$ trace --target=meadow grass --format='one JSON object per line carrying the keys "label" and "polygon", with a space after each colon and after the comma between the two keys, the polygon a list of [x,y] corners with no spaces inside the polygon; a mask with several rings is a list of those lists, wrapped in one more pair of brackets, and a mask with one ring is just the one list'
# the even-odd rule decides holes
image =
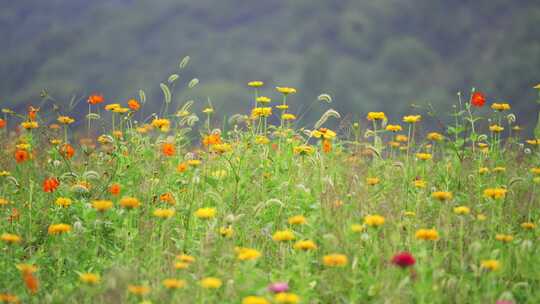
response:
{"label": "meadow grass", "polygon": [[[255,91],[250,115],[235,115],[218,127],[211,104],[198,114],[191,109],[191,101],[172,110],[170,83],[161,85],[166,100],[160,112],[143,119],[145,93],[123,104],[112,104],[96,93],[87,99],[89,112],[76,136],[73,118],[58,108],[47,109],[51,102],[22,114],[4,108],[1,122],[0,251],[0,302],[45,303],[497,303],[540,303],[538,229],[539,139],[522,139],[508,103],[489,103],[488,118],[474,114],[486,101],[482,93],[473,91],[468,100],[457,103],[451,124],[433,132],[419,132],[425,113],[406,116],[391,125],[383,112],[373,112],[334,131],[324,127],[341,119],[338,113],[329,108],[314,126],[300,128],[296,120],[293,88],[278,87],[275,101],[260,95],[265,83],[250,81],[248,89]],[[322,94],[317,102],[331,106],[331,96]],[[54,114],[47,121],[46,112]]]}

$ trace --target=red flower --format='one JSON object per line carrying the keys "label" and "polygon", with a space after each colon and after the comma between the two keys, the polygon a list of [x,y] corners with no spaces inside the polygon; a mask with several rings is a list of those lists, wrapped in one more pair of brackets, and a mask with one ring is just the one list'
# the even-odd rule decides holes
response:
{"label": "red flower", "polygon": [[4,128],[5,127],[7,123],[4,119],[0,119],[0,129]]}
{"label": "red flower", "polygon": [[29,154],[26,150],[17,150],[14,155],[15,159],[17,163],[21,163],[29,159],[30,155]]}
{"label": "red flower", "polygon": [[92,105],[95,105],[104,102],[105,99],[104,99],[103,95],[99,94],[93,94],[89,96],[87,102]]}
{"label": "red flower", "polygon": [[109,188],[109,192],[111,195],[115,195],[115,196],[119,194],[121,191],[121,186],[119,184],[115,183],[116,184],[112,184]]}
{"label": "red flower", "polygon": [[397,254],[392,258],[392,263],[396,265],[397,266],[404,268],[411,266],[413,266],[416,262],[415,258],[410,253],[406,252],[402,252]]}
{"label": "red flower", "polygon": [[140,105],[137,100],[134,99],[130,99],[127,104],[128,104],[128,106],[131,110],[136,111],[140,109]]}
{"label": "red flower", "polygon": [[60,183],[57,178],[47,178],[43,183],[43,191],[46,192],[54,192],[58,187]]}
{"label": "red flower", "polygon": [[486,100],[486,99],[485,95],[481,92],[474,92],[472,96],[471,97],[471,104],[476,107],[481,107],[485,104]]}
{"label": "red flower", "polygon": [[65,157],[65,158],[70,159],[74,156],[75,152],[75,149],[69,144],[64,144],[60,149],[60,154]]}

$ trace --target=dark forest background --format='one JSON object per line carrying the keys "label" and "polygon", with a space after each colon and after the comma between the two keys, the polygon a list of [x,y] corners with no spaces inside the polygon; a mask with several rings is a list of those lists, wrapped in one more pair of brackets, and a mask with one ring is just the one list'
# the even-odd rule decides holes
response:
{"label": "dark forest background", "polygon": [[[123,102],[138,95],[139,88],[147,91],[148,101],[157,112],[163,100],[159,85],[178,69],[178,61],[187,54],[192,58],[190,65],[179,77],[185,84],[195,77],[201,80],[195,89],[177,86],[173,98],[176,103],[194,98],[199,108],[203,107],[209,97],[219,114],[249,111],[251,93],[246,86],[248,80],[263,80],[269,84],[264,94],[276,96],[270,89],[277,85],[297,86],[299,93],[291,99],[293,112],[302,112],[322,93],[328,93],[334,97],[334,107],[343,114],[352,113],[363,117],[367,111],[386,111],[391,120],[401,119],[399,115],[420,111],[409,107],[412,103],[422,105],[431,103],[444,114],[456,100],[456,91],[469,92],[473,86],[486,93],[489,101],[502,101],[511,103],[519,121],[533,127],[537,116],[536,92],[531,88],[540,81],[540,0],[461,0],[445,1],[423,0],[298,0],[290,1],[268,0],[165,0],[153,1],[109,0],[85,0],[5,1],[0,4],[0,36],[2,40],[0,63],[0,106],[23,109],[29,104],[39,104],[41,89],[45,88],[61,102],[68,102],[73,95],[82,97],[94,92],[102,92],[108,101]],[[317,105],[307,116],[316,119],[322,110]],[[84,113],[82,105],[74,109]]]}

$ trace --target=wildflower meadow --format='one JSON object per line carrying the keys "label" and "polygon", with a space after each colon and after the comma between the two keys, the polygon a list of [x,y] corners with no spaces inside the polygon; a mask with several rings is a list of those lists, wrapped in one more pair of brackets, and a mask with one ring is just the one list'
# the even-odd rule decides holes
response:
{"label": "wildflower meadow", "polygon": [[[488,93],[474,89],[457,95],[452,112],[442,113],[430,107],[420,108],[403,117],[390,117],[374,108],[372,112],[345,115],[334,110],[335,99],[324,93],[315,100],[323,109],[318,120],[310,123],[300,120],[308,109],[300,110],[295,103],[300,89],[254,79],[243,86],[253,97],[245,102],[245,112],[226,117],[216,111],[211,102],[180,102],[173,97],[176,91],[197,86],[198,79],[186,81],[179,76],[190,61],[186,56],[177,67],[178,71],[159,84],[163,98],[159,111],[147,108],[146,92],[142,91],[125,100],[110,100],[99,92],[74,101],[84,105],[85,113],[72,113],[47,91],[24,112],[3,108],[0,123],[1,150],[0,159],[0,303],[453,303],[540,303],[540,264],[539,235],[540,133],[522,129],[519,118],[512,113],[512,101],[491,100]],[[425,119],[437,121],[437,128],[424,127]]]}

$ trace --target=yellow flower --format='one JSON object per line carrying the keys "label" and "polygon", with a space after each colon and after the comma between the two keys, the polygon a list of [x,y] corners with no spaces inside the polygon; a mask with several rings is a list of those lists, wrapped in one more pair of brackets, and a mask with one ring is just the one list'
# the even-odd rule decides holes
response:
{"label": "yellow flower", "polygon": [[200,282],[200,284],[203,288],[210,289],[216,289],[221,287],[222,286],[222,282],[219,278],[211,277],[205,277],[207,278],[203,278]]}
{"label": "yellow flower", "polygon": [[390,124],[386,126],[386,129],[387,131],[396,132],[402,131],[402,127],[399,125],[394,125]]}
{"label": "yellow flower", "polygon": [[255,296],[247,296],[242,299],[242,304],[270,304],[270,302],[264,298],[263,297]]}
{"label": "yellow flower", "polygon": [[497,111],[501,111],[510,110],[511,108],[509,104],[507,103],[493,103],[491,106],[492,109]]}
{"label": "yellow flower", "polygon": [[506,168],[504,167],[494,167],[493,170],[493,172],[499,173],[501,172],[505,172],[506,170]]}
{"label": "yellow flower", "polygon": [[216,213],[217,212],[215,208],[199,208],[199,209],[195,211],[195,215],[197,218],[204,219],[210,219],[215,217]]}
{"label": "yellow flower", "polygon": [[137,285],[128,285],[128,291],[133,294],[139,296],[143,296],[149,293],[151,289],[147,286]]}
{"label": "yellow flower", "polygon": [[484,190],[484,197],[488,198],[497,199],[503,198],[506,196],[507,190],[508,189],[500,188],[489,188]]}
{"label": "yellow flower", "polygon": [[178,289],[182,288],[186,286],[186,281],[177,279],[170,278],[162,281],[163,286],[167,288],[168,289]]}
{"label": "yellow flower", "polygon": [[92,273],[81,273],[79,276],[80,281],[87,284],[92,285],[98,284],[99,283],[101,278],[100,277],[98,274]]}
{"label": "yellow flower", "polygon": [[15,295],[6,293],[0,293],[0,303],[20,303],[20,302],[19,298]]}
{"label": "yellow flower", "polygon": [[540,91],[540,84],[537,84],[537,85],[532,88],[539,89]]}
{"label": "yellow flower", "polygon": [[440,191],[436,191],[432,193],[432,197],[440,201],[447,201],[452,199],[453,197],[452,193],[450,192]]}
{"label": "yellow flower", "polygon": [[257,107],[252,109],[251,117],[252,119],[256,119],[262,117],[268,117],[272,115],[272,108],[270,107]]}
{"label": "yellow flower", "polygon": [[535,223],[531,222],[525,222],[521,224],[521,226],[523,229],[530,230],[534,229],[538,226]]}
{"label": "yellow flower", "polygon": [[228,227],[221,227],[219,231],[220,235],[224,237],[229,238],[233,236],[234,232],[233,228],[230,226],[226,226]]}
{"label": "yellow flower", "polygon": [[540,145],[540,139],[529,139],[531,140],[526,140],[526,144],[527,143],[531,145]]}
{"label": "yellow flower", "polygon": [[159,208],[154,210],[153,215],[156,217],[165,219],[168,218],[172,217],[175,213],[175,210],[173,209],[165,209]]}
{"label": "yellow flower", "polygon": [[60,197],[56,199],[55,204],[62,207],[68,207],[72,204],[72,200],[68,198],[62,197]]}
{"label": "yellow flower", "polygon": [[540,167],[534,167],[536,168],[532,168],[531,167],[530,172],[536,175],[540,175]]}
{"label": "yellow flower", "polygon": [[119,107],[112,109],[112,112],[117,113],[121,113],[121,114],[129,112],[129,108]]}
{"label": "yellow flower", "polygon": [[348,259],[346,255],[340,254],[328,254],[330,255],[325,255],[323,258],[323,263],[325,266],[334,267],[342,267],[346,265],[348,261]]}
{"label": "yellow flower", "polygon": [[116,103],[112,104],[109,104],[104,107],[105,110],[108,111],[113,111],[113,110],[121,107],[120,104]]}
{"label": "yellow flower", "polygon": [[195,159],[191,159],[187,161],[187,164],[190,166],[197,166],[201,164],[201,160]]}
{"label": "yellow flower", "polygon": [[481,268],[491,271],[496,271],[500,269],[501,265],[499,261],[492,259],[488,259],[490,260],[482,260],[481,263]]}
{"label": "yellow flower", "polygon": [[367,180],[366,181],[367,185],[372,186],[376,185],[380,183],[380,179],[376,177],[369,177],[365,179]]}
{"label": "yellow flower", "polygon": [[385,219],[383,216],[377,215],[366,215],[364,219],[364,223],[369,226],[376,227],[381,226],[385,223]]}
{"label": "yellow flower", "polygon": [[271,99],[268,97],[264,96],[260,96],[256,98],[256,102],[257,102],[261,103],[266,104],[271,102]]}
{"label": "yellow flower", "polygon": [[11,174],[10,172],[5,170],[1,170],[0,173],[0,177],[10,176]]}
{"label": "yellow flower", "polygon": [[435,132],[431,132],[427,134],[427,139],[433,141],[439,141],[443,140],[444,136],[442,134]]}
{"label": "yellow flower", "polygon": [[396,135],[395,140],[398,142],[406,142],[408,141],[408,137],[404,135],[399,134],[401,135]]}
{"label": "yellow flower", "polygon": [[185,262],[176,262],[174,266],[176,268],[174,269],[181,270],[186,269],[188,268],[190,264]]}
{"label": "yellow flower", "polygon": [[38,269],[38,267],[34,265],[30,264],[17,264],[16,267],[20,272],[25,273],[33,273],[37,271]]}
{"label": "yellow flower", "polygon": [[317,246],[313,241],[309,240],[300,240],[302,241],[298,241],[294,244],[293,248],[297,250],[301,250],[306,251],[313,250],[317,249]]}
{"label": "yellow flower", "polygon": [[8,233],[4,233],[0,236],[0,240],[6,243],[11,244],[20,243],[22,240],[23,239],[19,236],[15,234]]}
{"label": "yellow flower", "polygon": [[277,109],[282,110],[286,110],[290,107],[288,105],[284,105],[283,104],[275,106]]}
{"label": "yellow flower", "polygon": [[277,293],[274,298],[274,299],[276,303],[295,304],[300,303],[300,297],[297,295],[293,293],[281,292],[282,293]]}
{"label": "yellow flower", "polygon": [[367,115],[367,120],[372,121],[381,120],[385,120],[386,118],[385,113],[383,112],[369,112]]}
{"label": "yellow flower", "polygon": [[439,236],[437,230],[433,229],[420,229],[416,231],[415,237],[418,239],[424,240],[428,240],[435,241],[439,239]]}
{"label": "yellow flower", "polygon": [[251,248],[240,247],[236,247],[235,250],[237,255],[237,259],[242,261],[255,260],[259,258],[262,255],[261,252],[255,249]]}
{"label": "yellow flower", "polygon": [[261,135],[257,136],[256,135],[255,141],[256,143],[262,145],[267,144],[271,141],[268,138],[268,137]]}
{"label": "yellow flower", "polygon": [[315,150],[312,146],[306,145],[301,145],[293,148],[293,150],[294,154],[298,154],[303,155],[313,154]]}
{"label": "yellow flower", "polygon": [[416,153],[416,158],[420,160],[428,160],[432,159],[432,154],[428,153]]}
{"label": "yellow flower", "polygon": [[113,202],[108,200],[96,200],[92,202],[92,207],[98,211],[101,212],[103,212],[113,207]]}
{"label": "yellow flower", "polygon": [[455,214],[460,215],[466,215],[470,213],[470,208],[465,206],[458,206],[460,207],[455,207],[453,210]]}
{"label": "yellow flower", "polygon": [[480,221],[485,221],[487,218],[487,216],[483,214],[478,214],[476,217],[477,220]]}
{"label": "yellow flower", "polygon": [[67,233],[71,231],[71,227],[70,225],[61,223],[62,224],[53,224],[48,227],[48,234],[53,235],[65,233]]}
{"label": "yellow flower", "polygon": [[281,118],[284,120],[288,121],[289,120],[295,120],[296,118],[297,117],[293,114],[289,113],[285,113],[283,114],[282,114]]}
{"label": "yellow flower", "polygon": [[250,81],[249,83],[248,81],[248,86],[258,88],[256,87],[261,87],[265,84],[261,81]]}
{"label": "yellow flower", "polygon": [[28,130],[29,129],[35,129],[39,127],[39,124],[35,121],[26,121],[28,122],[23,122],[21,123],[21,127]]}
{"label": "yellow flower", "polygon": [[365,230],[365,226],[361,224],[352,224],[351,227],[351,231],[356,233],[363,232]]}
{"label": "yellow flower", "polygon": [[289,218],[288,219],[288,223],[292,225],[299,225],[306,224],[307,221],[305,217],[301,215],[295,215],[297,216],[293,216]]}
{"label": "yellow flower", "polygon": [[72,118],[68,116],[59,116],[57,119],[58,122],[64,124],[71,124],[76,121]]}
{"label": "yellow flower", "polygon": [[295,94],[297,92],[295,88],[289,87],[278,87],[280,86],[276,87],[276,90],[281,93],[285,95],[291,94]]}
{"label": "yellow flower", "polygon": [[127,209],[134,209],[139,207],[140,206],[140,202],[137,198],[131,197],[123,197],[120,201],[120,206]]}
{"label": "yellow flower", "polygon": [[489,168],[485,167],[482,167],[478,169],[478,173],[481,174],[485,174],[489,172]]}
{"label": "yellow flower", "polygon": [[496,234],[495,238],[498,242],[499,241],[507,243],[512,241],[513,240],[513,236],[504,234]]}
{"label": "yellow flower", "polygon": [[419,179],[415,179],[413,183],[416,188],[425,188],[427,185],[426,181]]}
{"label": "yellow flower", "polygon": [[181,254],[176,256],[176,259],[182,262],[189,263],[193,263],[196,259],[195,257],[187,254]]}
{"label": "yellow flower", "polygon": [[493,125],[489,126],[489,130],[494,133],[499,133],[503,131],[504,129],[505,128],[501,126],[494,124],[496,125]]}
{"label": "yellow flower", "polygon": [[408,123],[416,123],[420,121],[422,117],[420,116],[422,115],[408,115],[403,117],[403,122]]}
{"label": "yellow flower", "polygon": [[156,118],[151,122],[151,126],[158,129],[162,132],[168,132],[170,129],[170,121],[167,119],[161,118],[163,119]]}
{"label": "yellow flower", "polygon": [[222,154],[222,153],[231,152],[233,149],[231,145],[227,143],[223,143],[221,144],[215,144],[210,147],[210,149],[214,152]]}
{"label": "yellow flower", "polygon": [[282,231],[277,231],[273,234],[272,239],[279,242],[282,241],[290,241],[295,239],[294,233],[290,230],[280,230]]}

